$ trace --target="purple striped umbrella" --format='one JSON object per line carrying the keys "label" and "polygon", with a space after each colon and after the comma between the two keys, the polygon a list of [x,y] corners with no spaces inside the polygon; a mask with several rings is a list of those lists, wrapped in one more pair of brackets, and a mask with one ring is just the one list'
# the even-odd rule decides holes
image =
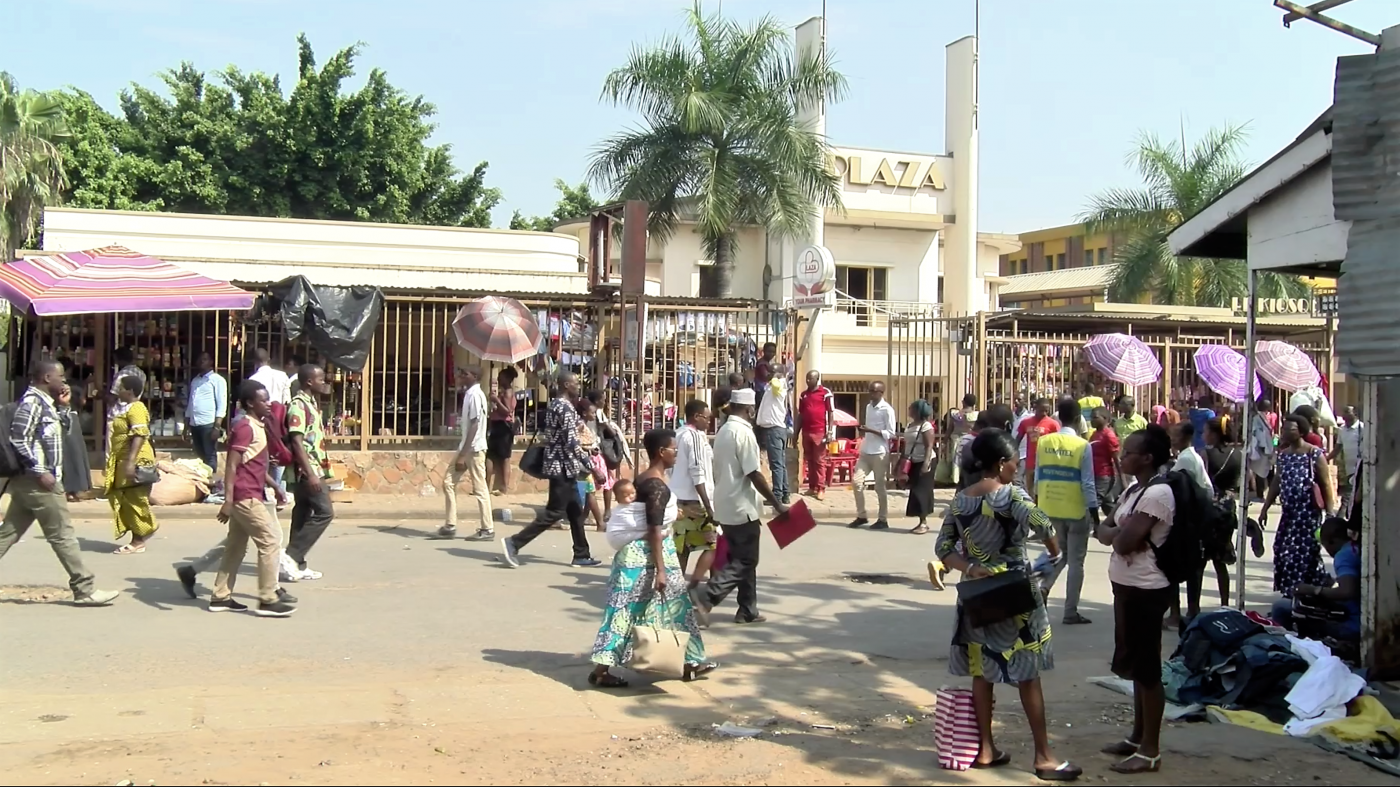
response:
{"label": "purple striped umbrella", "polygon": [[1162,367],[1154,351],[1138,339],[1122,332],[1097,335],[1083,346],[1083,351],[1090,365],[1110,379],[1131,386],[1147,385],[1161,379]]}
{"label": "purple striped umbrella", "polygon": [[117,246],[85,251],[64,252],[26,258],[0,265],[0,297],[9,302],[21,313],[36,315],[69,315],[127,311],[136,308],[152,311],[245,310],[251,307],[255,295],[228,283],[207,277],[177,265]]}
{"label": "purple striped umbrella", "polygon": [[496,296],[486,296],[464,306],[459,311],[452,324],[455,337],[460,345],[484,360],[516,363],[534,356],[540,341],[540,332],[534,314],[518,300]]}
{"label": "purple striped umbrella", "polygon": [[1262,340],[1255,343],[1255,362],[1259,375],[1277,387],[1291,392],[1304,388],[1319,385],[1321,378],[1320,372],[1310,357],[1300,349],[1286,342]]}
{"label": "purple striped umbrella", "polygon": [[[1246,372],[1247,360],[1244,355],[1233,349],[1223,345],[1207,344],[1198,348],[1193,357],[1198,375],[1212,391],[1233,401],[1243,401],[1247,395],[1246,388]],[[1262,387],[1257,375],[1253,378],[1253,396],[1256,401],[1262,394]]]}

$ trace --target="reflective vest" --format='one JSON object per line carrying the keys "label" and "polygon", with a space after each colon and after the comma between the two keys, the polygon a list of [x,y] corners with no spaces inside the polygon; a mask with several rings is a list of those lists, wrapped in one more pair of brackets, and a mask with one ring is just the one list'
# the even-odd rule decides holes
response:
{"label": "reflective vest", "polygon": [[1087,515],[1087,507],[1083,489],[1083,462],[1089,447],[1088,441],[1076,435],[1061,433],[1041,436],[1037,448],[1036,474],[1037,504],[1049,517],[1061,519],[1081,519]]}

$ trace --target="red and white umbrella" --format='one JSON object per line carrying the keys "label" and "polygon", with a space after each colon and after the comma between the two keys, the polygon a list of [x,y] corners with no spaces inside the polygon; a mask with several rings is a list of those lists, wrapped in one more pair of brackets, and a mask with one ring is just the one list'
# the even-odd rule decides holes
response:
{"label": "red and white umbrella", "polygon": [[486,296],[462,307],[451,325],[458,344],[484,360],[511,363],[517,363],[536,355],[541,336],[534,314],[517,300],[498,296]]}
{"label": "red and white umbrella", "polygon": [[835,427],[855,427],[859,425],[859,421],[852,415],[840,409],[833,410],[833,419]]}
{"label": "red and white umbrella", "polygon": [[1277,387],[1291,392],[1305,388],[1319,385],[1321,378],[1319,371],[1311,358],[1299,348],[1286,342],[1280,341],[1260,340],[1255,344],[1255,361],[1258,374]]}

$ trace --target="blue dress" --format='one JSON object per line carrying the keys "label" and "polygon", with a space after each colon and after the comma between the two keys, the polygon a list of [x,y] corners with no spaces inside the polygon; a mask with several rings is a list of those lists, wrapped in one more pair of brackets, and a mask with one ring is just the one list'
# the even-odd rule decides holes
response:
{"label": "blue dress", "polygon": [[1323,585],[1326,575],[1321,556],[1321,547],[1315,535],[1323,513],[1315,502],[1313,488],[1316,479],[1316,465],[1320,449],[1313,448],[1303,453],[1281,451],[1276,455],[1281,513],[1281,519],[1273,546],[1274,558],[1274,590],[1291,599],[1294,588],[1300,584]]}

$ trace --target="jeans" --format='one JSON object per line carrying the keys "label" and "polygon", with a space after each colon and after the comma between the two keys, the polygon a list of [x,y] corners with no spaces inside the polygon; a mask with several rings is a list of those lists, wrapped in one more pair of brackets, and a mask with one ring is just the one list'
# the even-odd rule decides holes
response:
{"label": "jeans", "polygon": [[1100,501],[1100,512],[1104,518],[1111,516],[1117,498],[1117,476],[1095,476],[1095,483],[1097,495]]}
{"label": "jeans", "polygon": [[573,542],[573,560],[590,559],[590,550],[585,529],[585,515],[582,501],[578,493],[577,480],[570,478],[550,478],[546,508],[535,520],[509,539],[517,551],[527,545],[554,524],[568,518]]}
{"label": "jeans", "polygon": [[230,598],[249,540],[254,541],[257,551],[258,598],[265,603],[274,603],[277,599],[280,546],[280,533],[275,523],[268,514],[265,503],[260,499],[247,499],[236,502],[230,515],[229,527],[224,554],[216,578],[212,598],[218,600]]}
{"label": "jeans", "polygon": [[191,424],[190,429],[192,446],[196,454],[211,470],[216,481],[220,480],[218,469],[217,443],[214,437],[215,424],[197,425]]}
{"label": "jeans", "polygon": [[467,465],[465,470],[456,470],[455,466],[448,468],[448,476],[444,479],[443,488],[445,507],[445,524],[455,527],[458,521],[457,500],[457,487],[464,477],[471,479],[472,495],[476,502],[480,521],[479,527],[482,532],[492,532],[494,527],[490,495],[486,478],[485,452],[473,452],[466,455]]}
{"label": "jeans", "polygon": [[323,479],[318,491],[311,491],[303,480],[297,480],[293,486],[294,503],[291,520],[290,537],[287,554],[301,569],[306,568],[306,556],[330,525],[334,517],[334,508]]}
{"label": "jeans", "polygon": [[756,585],[756,570],[758,566],[761,536],[760,522],[755,521],[737,525],[721,525],[729,549],[727,562],[709,581],[705,591],[708,602],[713,606],[721,602],[733,591],[737,589],[738,620],[752,620],[758,616]]}
{"label": "jeans", "polygon": [[827,485],[828,451],[821,435],[813,435],[803,431],[801,438],[802,457],[807,473],[807,482],[808,488],[814,491],[823,491]]}
{"label": "jeans", "polygon": [[869,474],[874,474],[875,488],[878,504],[878,521],[886,521],[888,516],[888,498],[887,487],[890,456],[887,452],[883,454],[862,454],[858,457],[853,474],[854,498],[857,518],[867,518],[867,511],[865,495],[865,483]]}
{"label": "jeans", "polygon": [[1068,572],[1064,608],[1064,617],[1069,618],[1078,614],[1078,605],[1084,581],[1084,566],[1093,525],[1088,516],[1078,519],[1051,518],[1060,547],[1064,551],[1065,561],[1044,586],[1043,590],[1048,593],[1062,570]]}
{"label": "jeans", "polygon": [[772,490],[779,501],[786,501],[790,496],[786,463],[786,457],[788,430],[783,426],[776,427],[760,427],[755,431],[760,447],[767,453],[771,475]]}
{"label": "jeans", "polygon": [[70,587],[76,600],[90,596],[94,590],[94,576],[84,565],[79,544],[72,526],[65,496],[60,485],[53,491],[44,490],[33,475],[22,475],[11,478],[3,489],[10,494],[10,502],[0,526],[0,557],[4,556],[36,520],[51,547],[70,577]]}

